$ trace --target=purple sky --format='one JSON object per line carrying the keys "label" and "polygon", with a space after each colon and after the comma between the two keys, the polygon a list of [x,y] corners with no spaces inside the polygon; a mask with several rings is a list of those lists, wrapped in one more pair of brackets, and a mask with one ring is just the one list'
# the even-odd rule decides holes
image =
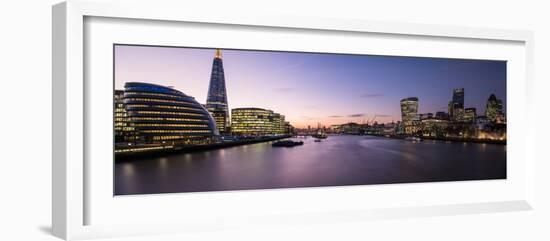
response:
{"label": "purple sky", "polygon": [[[277,52],[237,50],[222,50],[229,105],[230,109],[242,107],[255,107],[269,109],[282,114],[296,127],[316,127],[318,123],[325,125],[367,121],[378,115],[375,120],[381,123],[401,120],[399,102],[403,98],[413,96],[419,97],[419,113],[446,110],[448,101],[452,98],[452,88],[465,88],[465,107],[476,107],[478,115],[484,114],[486,101],[492,92],[506,104],[506,63],[502,61],[472,60],[356,55]],[[201,103],[205,103],[215,49],[115,45],[115,89],[123,89],[125,82],[145,82],[171,86],[195,98]]]}

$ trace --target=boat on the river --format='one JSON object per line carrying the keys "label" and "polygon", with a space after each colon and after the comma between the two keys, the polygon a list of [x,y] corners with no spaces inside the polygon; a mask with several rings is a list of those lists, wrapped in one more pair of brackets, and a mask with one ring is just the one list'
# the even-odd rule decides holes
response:
{"label": "boat on the river", "polygon": [[418,142],[423,141],[421,138],[417,137],[406,137],[405,140],[414,142]]}
{"label": "boat on the river", "polygon": [[300,145],[303,145],[303,142],[301,141],[283,140],[279,141],[277,141],[272,143],[272,146],[275,147],[292,147]]}
{"label": "boat on the river", "polygon": [[319,139],[326,139],[328,136],[324,133],[315,133],[317,134],[313,134],[312,137]]}
{"label": "boat on the river", "polygon": [[321,142],[321,139],[315,139],[314,142]]}

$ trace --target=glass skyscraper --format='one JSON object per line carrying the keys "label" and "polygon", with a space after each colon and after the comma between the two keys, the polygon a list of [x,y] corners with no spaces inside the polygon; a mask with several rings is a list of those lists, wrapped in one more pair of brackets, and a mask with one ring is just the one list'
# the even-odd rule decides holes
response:
{"label": "glass skyscraper", "polygon": [[416,97],[407,97],[409,98],[402,99],[400,102],[401,110],[402,122],[404,126],[405,134],[412,134],[416,133],[417,129],[414,121],[418,121],[418,98]]}
{"label": "glass skyscraper", "polygon": [[221,135],[222,134],[227,134],[229,125],[229,117],[227,96],[224,73],[222,57],[220,49],[217,49],[213,62],[211,75],[206,105],[207,110],[211,113],[214,118],[216,122],[216,125]]}
{"label": "glass skyscraper", "polygon": [[449,104],[449,114],[452,120],[455,121],[462,121],[462,120],[464,116],[464,88],[455,88],[457,89],[453,89],[453,93],[452,100]]}
{"label": "glass skyscraper", "polygon": [[493,122],[497,122],[497,119],[503,115],[503,107],[502,100],[497,98],[494,94],[493,95],[492,93],[487,101],[485,114],[488,119]]}

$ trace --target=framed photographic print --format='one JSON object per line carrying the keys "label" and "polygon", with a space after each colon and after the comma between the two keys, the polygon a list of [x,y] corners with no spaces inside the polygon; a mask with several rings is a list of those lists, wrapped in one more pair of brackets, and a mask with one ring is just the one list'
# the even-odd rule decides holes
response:
{"label": "framed photographic print", "polygon": [[[141,3],[114,9],[112,3],[69,1],[53,7],[54,66],[53,229],[56,236],[69,239],[193,231],[239,226],[284,225],[287,218],[306,223],[335,222],[351,217],[361,220],[531,209],[534,174],[534,159],[530,150],[533,140],[528,108],[532,54],[532,36],[531,32],[407,24],[265,16],[211,16],[176,3],[158,6],[153,3]],[[153,13],[147,11],[152,5],[159,8]]]}
{"label": "framed photographic print", "polygon": [[220,49],[114,44],[114,125],[115,130],[114,195],[142,194],[355,185],[447,181],[506,179],[506,61],[323,53]]}

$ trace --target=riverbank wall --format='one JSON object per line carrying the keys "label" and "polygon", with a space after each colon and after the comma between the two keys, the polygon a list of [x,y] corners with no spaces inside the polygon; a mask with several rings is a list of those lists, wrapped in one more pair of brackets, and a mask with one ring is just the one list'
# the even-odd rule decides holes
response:
{"label": "riverbank wall", "polygon": [[[461,142],[478,143],[493,144],[502,145],[506,145],[506,140],[502,140],[482,139],[467,138],[449,137],[440,138],[438,137],[419,137],[423,140],[433,140],[440,141]],[[394,139],[404,139],[408,137],[406,136],[391,136],[381,135],[369,134],[370,136],[374,136],[387,138]]]}
{"label": "riverbank wall", "polygon": [[[191,152],[212,150],[231,147],[266,142],[278,140],[288,138],[292,135],[282,135],[280,136],[274,136],[257,138],[253,139],[249,139],[233,141],[227,141],[219,143],[207,144],[203,145],[185,146],[155,146],[159,148],[152,148],[141,151],[115,152],[115,162],[124,161],[130,161],[132,160],[150,157],[156,157],[166,155],[170,155]],[[137,149],[140,147],[133,147]]]}

